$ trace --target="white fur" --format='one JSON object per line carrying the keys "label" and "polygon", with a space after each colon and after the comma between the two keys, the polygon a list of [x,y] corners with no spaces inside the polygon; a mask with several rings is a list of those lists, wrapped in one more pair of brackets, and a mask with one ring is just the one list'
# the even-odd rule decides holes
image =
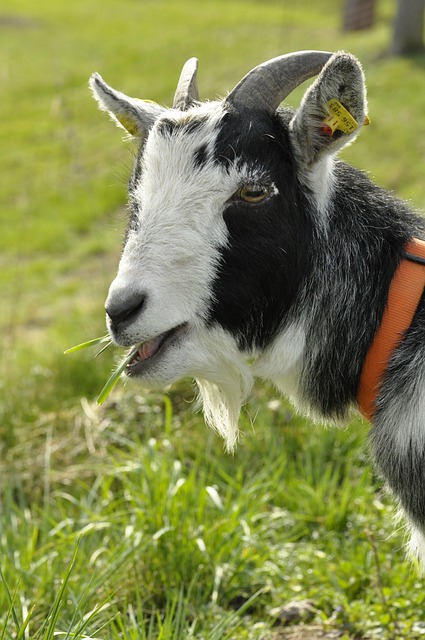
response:
{"label": "white fur", "polygon": [[423,533],[417,529],[413,524],[409,526],[410,535],[407,547],[408,552],[411,558],[419,562],[419,567],[418,567],[423,575],[425,572],[425,537]]}
{"label": "white fur", "polygon": [[[222,116],[222,108],[210,106],[208,122],[198,135],[168,138],[157,134],[155,126],[149,137],[144,154],[144,171],[142,183],[134,196],[140,206],[140,231],[131,231],[122,256],[117,275],[110,288],[109,299],[125,298],[136,288],[148,296],[143,315],[121,336],[122,343],[128,345],[148,340],[178,324],[204,318],[208,306],[212,279],[215,274],[218,249],[226,244],[227,234],[223,218],[217,214],[223,210],[225,201],[237,187],[238,176],[230,176],[218,166],[212,165],[198,172],[197,180],[193,181],[193,156],[201,142],[212,145],[214,141],[213,129],[217,119]],[[176,118],[183,115],[176,111]]]}
{"label": "white fur", "polygon": [[202,334],[202,349],[197,349],[193,356],[193,373],[199,388],[205,419],[208,425],[216,430],[225,440],[226,446],[229,451],[233,450],[238,438],[238,424],[241,407],[248,397],[254,383],[254,379],[249,366],[237,346],[236,342],[229,334],[219,327],[214,327]]}
{"label": "white fur", "polygon": [[118,273],[110,288],[108,300],[125,300],[135,288],[148,297],[141,316],[119,336],[120,344],[127,346],[144,342],[182,323],[189,324],[181,339],[168,348],[153,368],[143,378],[148,386],[164,385],[189,375],[197,380],[207,423],[212,426],[225,438],[227,448],[232,450],[237,440],[239,412],[253,385],[253,376],[233,337],[222,329],[206,327],[204,321],[210,302],[211,283],[216,273],[218,248],[226,245],[227,233],[222,214],[226,202],[240,185],[252,177],[252,170],[246,166],[232,167],[228,171],[213,162],[197,170],[197,180],[193,180],[193,157],[200,144],[206,144],[212,154],[215,137],[214,128],[224,112],[220,104],[211,103],[185,112],[168,112],[166,116],[184,120],[193,115],[209,115],[206,124],[193,135],[175,133],[171,138],[158,133],[161,123],[160,118],[149,135],[144,152],[143,181],[134,195],[140,206],[140,231],[130,232],[119,266]]}
{"label": "white fur", "polygon": [[213,427],[225,439],[227,449],[233,450],[238,434],[238,421],[241,407],[249,395],[254,382],[254,377],[260,377],[271,381],[296,404],[300,405],[299,387],[300,373],[305,342],[305,333],[300,325],[291,325],[277,337],[267,350],[257,357],[241,353],[234,339],[221,328],[216,327],[202,334],[202,355],[200,359],[201,349],[197,350],[198,363],[194,364],[199,369],[194,375],[200,390],[204,414],[208,425]]}
{"label": "white fur", "polygon": [[282,393],[286,395],[295,404],[300,405],[299,385],[303,354],[305,346],[305,330],[302,322],[298,322],[288,326],[258,358],[253,365],[253,371],[256,376],[266,380],[272,381]]}
{"label": "white fur", "polygon": [[310,168],[306,168],[301,165],[299,173],[300,179],[307,187],[312,196],[311,198],[319,214],[318,221],[321,226],[322,233],[327,231],[327,222],[328,204],[331,199],[334,188],[334,179],[333,174],[334,158],[331,156],[326,156]]}
{"label": "white fur", "polygon": [[[423,451],[425,447],[425,431],[423,427],[425,420],[425,367],[422,350],[418,350],[415,357],[408,364],[410,373],[407,386],[402,386],[402,390],[395,388],[393,384],[384,384],[378,402],[379,412],[377,418],[378,431],[381,431],[380,423],[385,425],[383,431],[386,437],[390,436],[394,445],[393,451],[402,458],[408,453],[413,442],[417,451]],[[403,425],[402,430],[399,425]]]}

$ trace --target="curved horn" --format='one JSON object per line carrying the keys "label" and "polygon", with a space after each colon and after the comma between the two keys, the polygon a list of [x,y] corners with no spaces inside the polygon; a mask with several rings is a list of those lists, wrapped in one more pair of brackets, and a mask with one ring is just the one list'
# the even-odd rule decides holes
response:
{"label": "curved horn", "polygon": [[333,54],[329,52],[315,51],[301,51],[274,58],[254,68],[239,82],[226,98],[226,102],[236,107],[263,109],[271,114],[275,112],[282,101],[298,86],[306,80],[318,74],[329,59]]}
{"label": "curved horn", "polygon": [[197,58],[191,58],[184,64],[177,86],[173,103],[173,108],[185,110],[194,104],[192,103],[199,101],[198,87],[196,75],[197,73],[198,62]]}

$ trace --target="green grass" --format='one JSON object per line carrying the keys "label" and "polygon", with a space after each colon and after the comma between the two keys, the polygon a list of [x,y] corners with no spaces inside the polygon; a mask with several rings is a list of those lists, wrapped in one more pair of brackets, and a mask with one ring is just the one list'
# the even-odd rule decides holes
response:
{"label": "green grass", "polygon": [[[182,63],[193,54],[200,58],[200,94],[208,99],[227,91],[256,63],[286,51],[305,48],[348,49],[362,58],[368,80],[371,124],[344,156],[423,209],[425,202],[423,57],[394,60],[383,55],[389,43],[393,2],[382,0],[374,30],[348,35],[339,31],[341,3],[222,0],[122,0],[77,0],[73,2],[14,0],[0,9],[1,148],[0,225],[1,346],[0,369],[0,640],[67,638],[198,640],[278,640],[289,636],[272,614],[289,600],[310,598],[316,610],[312,623],[326,630],[340,629],[343,638],[422,638],[425,630],[425,605],[421,577],[404,556],[404,530],[394,520],[394,508],[369,467],[366,426],[356,421],[345,431],[326,431],[296,417],[269,387],[259,387],[241,418],[244,437],[234,457],[224,454],[221,441],[204,427],[202,417],[191,410],[194,391],[187,382],[175,386],[167,396],[118,385],[103,407],[96,407],[95,398],[116,364],[113,349],[96,359],[84,351],[63,357],[63,349],[104,333],[103,302],[115,272],[125,220],[125,185],[134,150],[120,141],[121,134],[98,111],[87,90],[87,79],[95,69],[124,92],[170,104]],[[301,88],[290,99],[295,106],[302,93]]]}
{"label": "green grass", "polygon": [[[286,407],[276,402],[268,409],[265,391],[254,399],[250,409],[258,414],[255,435],[246,416],[243,422],[245,437],[234,459],[224,454],[216,436],[202,428],[198,416],[181,412],[191,390],[183,386],[169,398],[153,394],[141,396],[127,392],[120,403],[97,411],[84,400],[82,408],[70,407],[33,423],[32,443],[39,439],[36,458],[19,457],[24,446],[17,442],[4,462],[2,476],[9,478],[2,495],[2,526],[1,549],[3,579],[8,588],[0,592],[0,611],[13,613],[3,616],[6,638],[14,638],[34,606],[27,626],[31,638],[49,638],[48,628],[81,638],[83,626],[88,637],[129,638],[272,638],[270,611],[299,596],[313,600],[318,618],[324,625],[346,628],[346,637],[358,637],[382,626],[381,637],[393,638],[397,627],[403,637],[421,637],[408,633],[421,618],[424,598],[419,578],[404,558],[401,532],[393,534],[392,507],[379,491],[365,460],[364,427],[340,433],[315,429],[290,415]],[[218,625],[222,625],[221,635],[213,636]]]}

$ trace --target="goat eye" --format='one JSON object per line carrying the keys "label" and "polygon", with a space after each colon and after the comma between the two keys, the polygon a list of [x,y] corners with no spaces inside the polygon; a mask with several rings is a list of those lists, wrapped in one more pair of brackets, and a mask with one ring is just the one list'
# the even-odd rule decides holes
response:
{"label": "goat eye", "polygon": [[250,203],[257,203],[261,201],[269,194],[269,190],[266,186],[259,184],[245,184],[240,188],[236,194],[236,196],[245,202]]}

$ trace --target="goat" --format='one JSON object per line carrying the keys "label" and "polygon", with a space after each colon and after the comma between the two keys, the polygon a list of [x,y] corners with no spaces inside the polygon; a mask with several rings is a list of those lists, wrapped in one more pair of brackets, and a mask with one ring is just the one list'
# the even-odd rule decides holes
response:
{"label": "goat", "polygon": [[[223,435],[230,450],[236,445],[240,409],[257,377],[272,381],[300,410],[321,421],[346,421],[351,408],[358,408],[371,422],[371,451],[377,469],[389,487],[411,526],[410,552],[425,564],[425,295],[424,220],[402,202],[376,185],[362,172],[335,158],[338,152],[355,138],[368,118],[363,68],[352,54],[304,51],[278,57],[252,69],[222,101],[200,102],[197,84],[197,59],[190,59],[182,69],[172,109],[129,97],[107,85],[97,73],[91,77],[91,88],[100,106],[140,144],[129,186],[129,221],[118,272],[109,289],[105,307],[109,332],[115,344],[138,349],[125,374],[150,386],[166,385],[186,375],[196,378],[207,422]],[[296,110],[279,106],[294,88],[317,75]]]}

